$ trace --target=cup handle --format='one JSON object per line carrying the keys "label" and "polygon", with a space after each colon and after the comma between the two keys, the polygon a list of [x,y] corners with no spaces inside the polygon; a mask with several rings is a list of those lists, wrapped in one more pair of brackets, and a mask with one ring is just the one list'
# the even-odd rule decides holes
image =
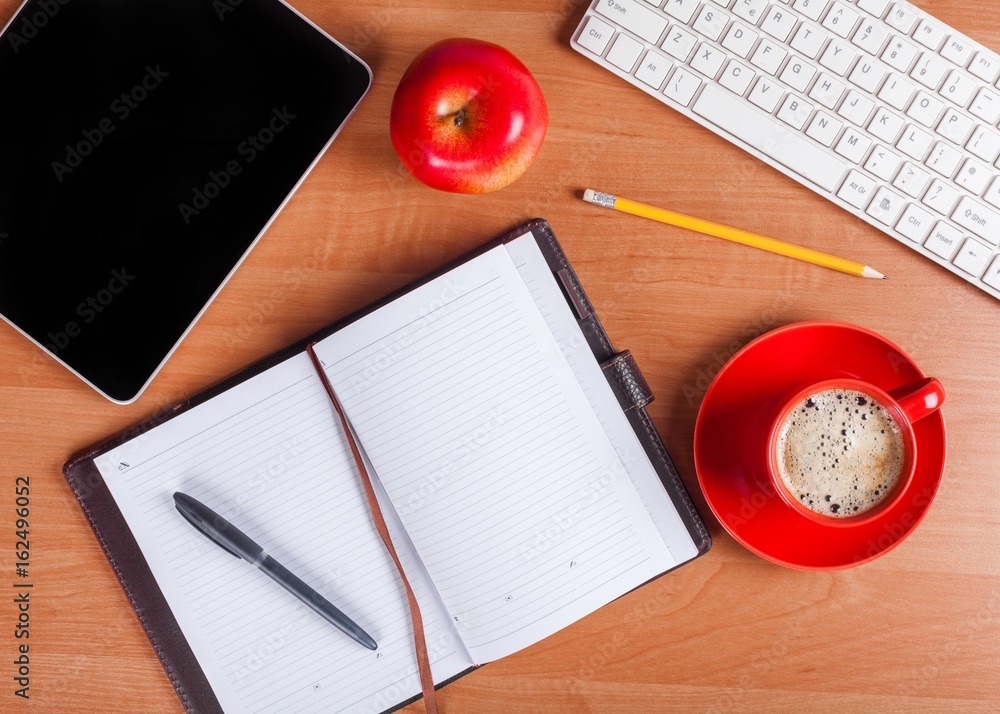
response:
{"label": "cup handle", "polygon": [[889,394],[897,401],[910,423],[916,422],[936,411],[942,406],[946,398],[945,390],[939,380],[933,377],[892,390]]}

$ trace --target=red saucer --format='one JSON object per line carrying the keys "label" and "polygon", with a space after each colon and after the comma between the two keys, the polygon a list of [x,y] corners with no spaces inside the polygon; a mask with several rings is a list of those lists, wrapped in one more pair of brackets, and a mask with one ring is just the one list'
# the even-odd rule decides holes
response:
{"label": "red saucer", "polygon": [[876,333],[853,325],[831,322],[804,322],[781,327],[754,340],[732,357],[715,378],[702,402],[695,430],[694,455],[699,482],[711,510],[730,534],[750,551],[781,565],[808,570],[834,570],[860,565],[888,552],[908,536],[923,519],[940,485],[946,459],[946,433],[941,410],[914,424],[918,455],[916,471],[908,488],[897,503],[875,520],[850,528],[827,526],[810,520],[794,511],[775,493],[761,457],[768,437],[768,428],[783,397],[816,381],[837,378],[863,379],[887,391],[924,379],[924,374],[900,348]]}

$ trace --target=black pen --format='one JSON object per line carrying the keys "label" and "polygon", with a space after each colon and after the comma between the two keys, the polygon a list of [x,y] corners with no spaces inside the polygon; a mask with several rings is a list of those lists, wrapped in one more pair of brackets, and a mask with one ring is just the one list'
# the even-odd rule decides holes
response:
{"label": "black pen", "polygon": [[363,629],[317,592],[268,555],[259,545],[220,515],[194,498],[179,492],[174,492],[175,506],[185,519],[212,541],[225,550],[255,566],[339,629],[370,650],[377,650],[377,644]]}

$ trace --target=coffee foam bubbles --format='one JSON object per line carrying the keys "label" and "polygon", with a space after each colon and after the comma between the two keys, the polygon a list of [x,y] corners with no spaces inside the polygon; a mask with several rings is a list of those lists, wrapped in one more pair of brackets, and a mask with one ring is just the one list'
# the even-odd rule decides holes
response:
{"label": "coffee foam bubbles", "polygon": [[886,409],[868,395],[855,390],[833,389],[814,394],[796,405],[779,429],[775,455],[779,473],[786,487],[802,505],[815,512],[830,517],[841,518],[860,515],[874,507],[893,491],[901,477],[904,464],[904,441],[898,425]]}

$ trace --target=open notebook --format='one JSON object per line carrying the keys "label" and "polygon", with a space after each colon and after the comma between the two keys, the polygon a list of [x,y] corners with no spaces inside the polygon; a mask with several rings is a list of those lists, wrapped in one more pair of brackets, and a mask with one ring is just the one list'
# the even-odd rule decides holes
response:
{"label": "open notebook", "polygon": [[[330,329],[315,347],[364,453],[390,532],[421,607],[434,678],[439,683],[537,642],[643,583],[705,552],[711,544],[644,411],[643,381],[626,354],[616,357],[546,223],[536,220],[437,275]],[[67,463],[66,472],[187,709],[235,712],[374,712],[396,708],[421,692],[405,590],[374,528],[353,458],[321,382],[302,346],[295,346],[161,418]],[[269,579],[203,538],[174,510],[173,492],[183,490],[219,512],[371,634],[380,646],[373,653],[343,635]]]}

